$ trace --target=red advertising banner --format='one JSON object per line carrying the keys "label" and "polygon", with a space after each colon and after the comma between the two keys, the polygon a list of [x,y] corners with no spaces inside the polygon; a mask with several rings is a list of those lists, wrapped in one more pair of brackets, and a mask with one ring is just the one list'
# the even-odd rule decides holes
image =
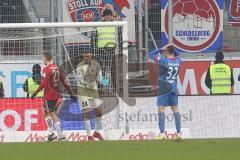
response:
{"label": "red advertising banner", "polygon": [[240,5],[240,1],[238,0],[230,0],[227,2],[228,14],[228,18],[230,26],[237,27],[239,27],[240,25],[240,9],[239,11]]}
{"label": "red advertising banner", "polygon": [[[205,79],[208,68],[210,67],[213,62],[211,61],[183,61],[181,67],[178,79],[178,89],[179,95],[205,95],[210,93],[209,89],[206,87],[205,83]],[[240,92],[240,85],[238,80],[238,76],[240,73],[240,60],[226,60],[225,63],[229,65],[233,70],[233,74],[235,83],[233,90],[234,95],[235,94],[239,94]],[[157,83],[157,75],[158,66],[155,64],[151,64],[150,62],[149,67],[149,75],[151,84],[153,87],[153,89],[156,93]]]}
{"label": "red advertising banner", "polygon": [[43,117],[42,108],[43,104],[43,100],[42,99],[34,98],[36,99],[32,100],[29,98],[3,98],[5,99],[0,99],[0,131],[42,131],[47,129],[45,121]]}
{"label": "red advertising banner", "polygon": [[199,95],[205,94],[203,86],[205,79],[205,75],[208,69],[208,68],[211,64],[211,62],[209,61],[198,61],[194,62],[188,61],[190,62],[183,62],[179,73],[178,86],[178,90],[180,95],[196,95],[201,94]]}

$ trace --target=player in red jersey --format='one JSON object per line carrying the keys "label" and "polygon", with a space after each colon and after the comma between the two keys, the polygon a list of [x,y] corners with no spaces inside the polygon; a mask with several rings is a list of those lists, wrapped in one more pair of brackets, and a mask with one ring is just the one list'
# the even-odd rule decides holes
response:
{"label": "player in red jersey", "polygon": [[[33,99],[43,88],[44,90],[44,109],[46,116],[46,118],[49,114],[54,124],[54,126],[58,134],[58,141],[59,140],[65,140],[65,136],[62,131],[60,122],[55,111],[55,106],[57,103],[59,98],[61,97],[60,92],[60,84],[62,84],[69,94],[72,99],[76,100],[76,99],[73,92],[65,80],[63,73],[59,70],[56,64],[53,64],[52,55],[49,51],[45,51],[43,54],[43,60],[45,65],[47,65],[43,70],[43,79],[40,85],[31,98]],[[47,137],[50,141],[55,139],[57,138],[54,134],[53,132]]]}

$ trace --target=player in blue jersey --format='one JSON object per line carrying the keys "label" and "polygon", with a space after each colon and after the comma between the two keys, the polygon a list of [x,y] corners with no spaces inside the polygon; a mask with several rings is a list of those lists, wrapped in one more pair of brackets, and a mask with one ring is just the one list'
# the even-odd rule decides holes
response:
{"label": "player in blue jersey", "polygon": [[178,107],[178,101],[177,80],[177,76],[178,76],[181,63],[181,60],[177,55],[172,45],[169,45],[163,49],[159,49],[151,52],[148,55],[149,58],[155,61],[159,66],[158,90],[157,103],[158,109],[159,125],[160,133],[157,139],[165,139],[165,134],[164,136],[165,128],[165,114],[164,112],[166,107],[170,106],[174,114],[175,118],[175,123],[177,132],[177,136],[176,139],[179,140],[181,139],[181,119]]}

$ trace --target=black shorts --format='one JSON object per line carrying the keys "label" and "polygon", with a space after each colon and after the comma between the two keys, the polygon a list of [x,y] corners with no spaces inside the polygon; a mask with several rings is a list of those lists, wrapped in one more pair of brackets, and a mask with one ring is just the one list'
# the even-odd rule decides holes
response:
{"label": "black shorts", "polygon": [[45,113],[55,112],[56,111],[56,107],[55,107],[57,103],[58,100],[45,100],[44,103],[44,109]]}

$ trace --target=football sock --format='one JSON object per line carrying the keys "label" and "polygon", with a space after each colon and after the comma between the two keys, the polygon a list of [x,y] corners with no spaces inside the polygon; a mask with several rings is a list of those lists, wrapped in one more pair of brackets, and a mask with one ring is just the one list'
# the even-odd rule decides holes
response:
{"label": "football sock", "polygon": [[164,133],[165,129],[165,113],[163,112],[159,112],[158,115],[159,121],[159,125],[160,133]]}
{"label": "football sock", "polygon": [[101,117],[96,117],[96,132],[99,132],[102,128],[102,124]]}
{"label": "football sock", "polygon": [[60,138],[64,137],[61,127],[61,126],[60,122],[56,122],[55,124],[54,122],[54,125],[58,134]]}
{"label": "football sock", "polygon": [[91,131],[90,120],[85,120],[85,126],[86,132],[88,136],[91,136]]}
{"label": "football sock", "polygon": [[177,133],[180,133],[181,131],[181,117],[179,112],[175,112],[177,113],[174,113],[175,118],[175,122]]}
{"label": "football sock", "polygon": [[54,133],[54,127],[53,122],[50,115],[49,114],[46,118],[45,116],[45,120],[48,128],[49,133],[52,134]]}

